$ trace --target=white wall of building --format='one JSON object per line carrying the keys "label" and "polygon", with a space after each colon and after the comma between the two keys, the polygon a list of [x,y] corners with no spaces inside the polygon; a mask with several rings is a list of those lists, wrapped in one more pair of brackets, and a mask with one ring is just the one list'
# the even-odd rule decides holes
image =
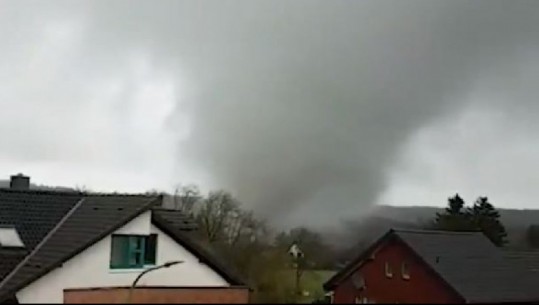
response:
{"label": "white wall of building", "polygon": [[[63,290],[70,288],[85,288],[98,287],[129,286],[136,277],[144,269],[114,270],[109,269],[111,242],[111,236],[109,235],[73,258],[64,263],[62,267],[55,269],[16,293],[19,303],[63,303]],[[139,282],[138,286],[150,285],[155,286],[230,286],[225,280],[209,267],[201,263],[198,259],[151,223],[151,212],[148,211],[133,220],[115,232],[117,234],[148,234],[153,233],[158,234],[156,264],[162,264],[166,262],[179,260],[185,262],[166,269],[156,270],[145,275]]]}

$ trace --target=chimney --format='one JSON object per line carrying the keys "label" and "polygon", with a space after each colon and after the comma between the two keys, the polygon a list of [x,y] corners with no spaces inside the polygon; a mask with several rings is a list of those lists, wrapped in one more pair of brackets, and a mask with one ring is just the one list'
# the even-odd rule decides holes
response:
{"label": "chimney", "polygon": [[21,173],[19,173],[19,174],[11,176],[10,184],[10,188],[12,189],[21,190],[28,190],[30,186],[30,177],[26,176],[25,176]]}

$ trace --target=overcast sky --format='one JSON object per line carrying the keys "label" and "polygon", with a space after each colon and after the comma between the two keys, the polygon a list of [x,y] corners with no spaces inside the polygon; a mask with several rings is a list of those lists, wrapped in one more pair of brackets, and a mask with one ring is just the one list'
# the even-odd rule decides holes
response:
{"label": "overcast sky", "polygon": [[200,1],[0,1],[0,174],[7,178],[12,173],[25,172],[37,183],[136,192],[154,189],[172,190],[176,184],[196,183],[205,188],[226,188],[265,216],[286,221],[329,223],[363,213],[371,204],[443,205],[448,197],[458,191],[469,201],[486,194],[497,207],[539,208],[539,102],[539,1],[456,0],[450,1]]}

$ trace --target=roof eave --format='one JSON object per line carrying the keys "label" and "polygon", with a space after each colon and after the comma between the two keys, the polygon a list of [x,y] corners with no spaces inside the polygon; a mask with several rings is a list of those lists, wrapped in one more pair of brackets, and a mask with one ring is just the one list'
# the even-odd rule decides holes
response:
{"label": "roof eave", "polygon": [[187,236],[171,226],[167,221],[163,219],[155,213],[152,213],[152,223],[158,228],[197,257],[200,261],[209,266],[227,281],[231,286],[240,286],[249,287],[249,285],[242,279],[228,268],[224,267],[223,264],[212,258],[212,255],[206,250],[202,248],[202,246],[198,245]]}
{"label": "roof eave", "polygon": [[357,258],[353,260],[349,263],[343,268],[329,279],[323,286],[325,291],[331,291],[335,288],[345,279],[352,273],[365,261],[369,258],[372,252],[373,252],[385,242],[393,235],[394,231],[395,230],[391,229],[377,240],[368,248],[360,254]]}

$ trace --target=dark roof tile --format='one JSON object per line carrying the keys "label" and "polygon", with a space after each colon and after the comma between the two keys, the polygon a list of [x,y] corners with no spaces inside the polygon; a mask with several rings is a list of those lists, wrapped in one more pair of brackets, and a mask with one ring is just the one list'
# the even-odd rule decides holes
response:
{"label": "dark roof tile", "polygon": [[56,224],[82,197],[80,193],[69,193],[34,191],[19,191],[7,189],[0,189],[0,225],[13,225],[16,229],[25,245],[29,249],[33,249]]}
{"label": "dark roof tile", "polygon": [[525,268],[531,271],[539,272],[539,251],[504,251],[504,257],[508,260],[512,261],[516,264],[521,264]]}
{"label": "dark roof tile", "polygon": [[28,247],[14,251],[16,249],[0,249],[0,301],[9,299],[15,292],[44,275],[122,226],[143,212],[152,209],[152,220],[154,224],[226,279],[231,285],[244,285],[242,281],[210,252],[195,240],[197,226],[192,218],[176,210],[163,209],[158,206],[163,197],[136,195],[112,194],[83,194],[71,192],[67,193],[28,190],[22,191],[0,190],[0,224],[15,225],[23,241]]}
{"label": "dark roof tile", "polygon": [[153,209],[154,214],[158,216],[161,219],[177,229],[183,231],[195,231],[199,228],[193,218],[177,210],[158,208]]}
{"label": "dark roof tile", "polygon": [[408,245],[433,269],[461,295],[469,302],[492,302],[525,301],[530,300],[539,301],[539,292],[535,287],[539,277],[525,268],[506,259],[501,250],[493,244],[480,232],[415,231],[401,230],[396,230],[395,234]]}
{"label": "dark roof tile", "polygon": [[13,250],[0,248],[0,281],[26,256],[20,253],[29,253],[47,234],[58,222],[81,198],[81,194],[72,192],[68,193],[39,191],[28,191],[5,189],[0,189],[0,225],[7,225],[15,227],[21,239],[25,246],[24,250],[19,251],[14,255]]}
{"label": "dark roof tile", "polygon": [[[18,290],[52,270],[125,224],[141,213],[150,209],[157,201],[157,197],[137,196],[88,196],[81,201],[66,217],[59,227],[48,236],[43,244],[39,246],[17,266],[15,270],[0,283],[0,299],[5,299]],[[119,211],[118,207],[124,208]]]}
{"label": "dark roof tile", "polygon": [[[183,223],[184,216],[178,211],[169,210],[163,214],[163,210],[156,209],[152,215],[152,222],[161,230],[168,235],[194,255],[202,262],[209,266],[225,279],[229,284],[237,286],[242,286],[246,285],[245,281],[238,275],[237,271],[232,269],[229,265],[219,259],[219,257],[209,249],[205,247],[197,240],[196,236],[192,234],[193,230],[190,226],[185,227]],[[173,222],[177,219],[178,223]],[[177,215],[171,215],[175,213]]]}

